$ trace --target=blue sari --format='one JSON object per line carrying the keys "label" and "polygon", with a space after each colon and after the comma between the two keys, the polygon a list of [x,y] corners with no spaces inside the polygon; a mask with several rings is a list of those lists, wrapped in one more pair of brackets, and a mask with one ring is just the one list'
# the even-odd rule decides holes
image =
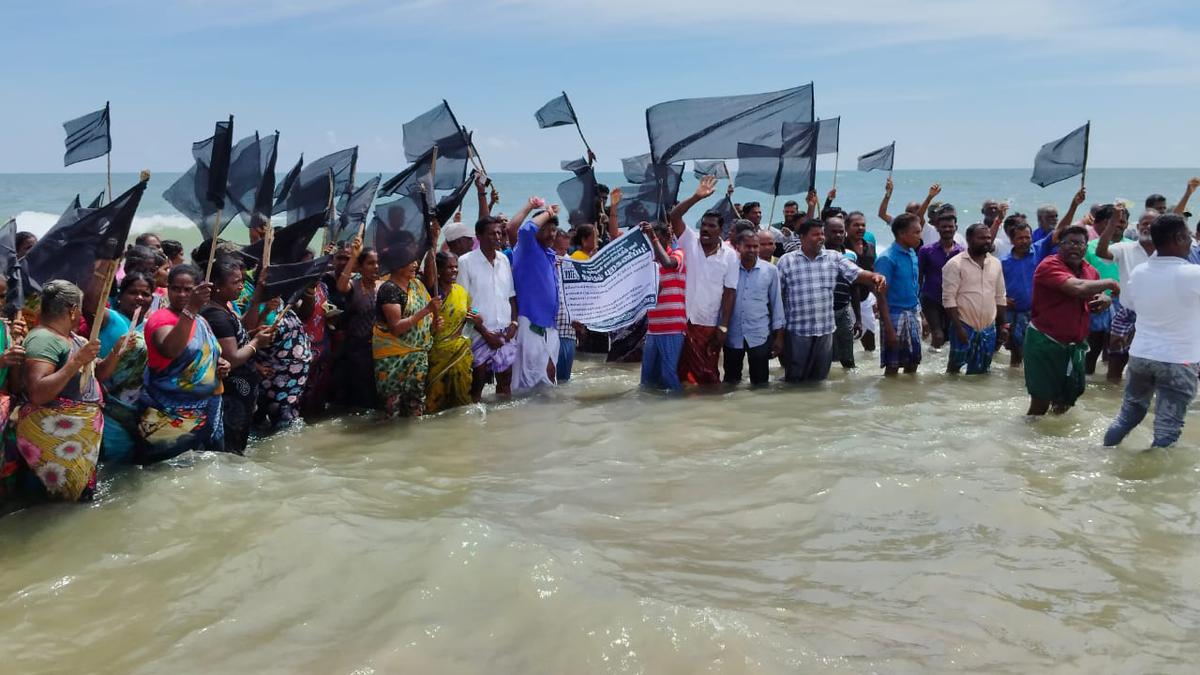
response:
{"label": "blue sari", "polygon": [[[147,361],[147,354],[144,336],[141,330],[133,330],[133,343],[120,357],[114,373],[102,383],[105,397],[103,410],[105,421],[100,457],[102,462],[129,463],[133,460],[141,412],[139,402]],[[131,333],[131,321],[115,309],[107,309],[107,317],[98,335],[101,345],[99,358],[106,358],[122,338]]]}
{"label": "blue sari", "polygon": [[[192,333],[184,350],[165,367],[157,368],[151,363],[146,369],[140,401],[144,408],[139,425],[140,434],[146,442],[138,458],[143,462],[153,462],[172,458],[188,450],[222,451],[224,447],[224,432],[222,418],[222,383],[217,371],[221,346],[208,324],[202,317],[196,316]],[[158,327],[173,324],[157,321],[160,313],[172,311],[165,308],[156,313],[147,324],[147,343],[151,342],[149,334]]]}

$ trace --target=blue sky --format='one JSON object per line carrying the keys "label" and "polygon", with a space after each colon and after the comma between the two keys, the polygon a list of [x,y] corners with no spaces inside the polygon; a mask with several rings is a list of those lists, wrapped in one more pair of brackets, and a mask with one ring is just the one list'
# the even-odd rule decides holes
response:
{"label": "blue sky", "polygon": [[[1195,167],[1200,165],[1200,139],[1194,127],[1200,100],[1200,2],[880,0],[830,2],[815,6],[796,0],[222,0],[42,0],[1,3],[7,57],[0,61],[0,172],[61,171],[62,121],[113,102],[114,170],[182,170],[190,162],[189,143],[210,134],[214,120],[233,113],[238,134],[281,131],[281,167],[302,151],[310,158],[357,143],[364,172],[402,167],[401,124],[446,97],[462,123],[473,129],[486,165],[492,171],[558,171],[558,161],[579,155],[583,149],[572,127],[537,130],[532,111],[565,88],[604,170],[619,170],[619,158],[647,151],[643,109],[666,99],[777,90],[814,81],[818,117],[842,116],[842,167],[853,166],[853,156],[897,140],[897,168],[1029,167],[1038,146],[1092,119],[1092,167]],[[68,170],[103,171],[101,159]]]}

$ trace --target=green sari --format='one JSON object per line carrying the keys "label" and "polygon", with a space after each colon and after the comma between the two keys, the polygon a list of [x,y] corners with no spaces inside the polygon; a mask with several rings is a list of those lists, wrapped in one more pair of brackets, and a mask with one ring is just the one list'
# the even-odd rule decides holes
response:
{"label": "green sari", "polygon": [[399,336],[394,335],[388,327],[382,309],[384,305],[395,304],[400,306],[403,318],[411,317],[429,304],[430,296],[422,283],[414,278],[409,283],[406,290],[389,281],[379,286],[376,297],[377,317],[373,332],[373,351],[377,391],[388,416],[420,416],[425,412],[426,380],[429,369],[429,351],[433,342],[431,316],[424,317],[410,330]]}
{"label": "green sari", "polygon": [[450,291],[444,299],[440,313],[441,327],[434,332],[432,346],[429,353],[428,393],[426,403],[426,412],[431,413],[471,403],[471,391],[473,355],[471,349],[471,340],[462,334],[470,304],[470,297],[461,285],[453,284]]}

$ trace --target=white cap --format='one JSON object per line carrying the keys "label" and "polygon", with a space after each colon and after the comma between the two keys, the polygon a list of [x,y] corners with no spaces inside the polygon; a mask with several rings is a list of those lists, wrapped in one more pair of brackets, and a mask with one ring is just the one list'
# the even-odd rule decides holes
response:
{"label": "white cap", "polygon": [[450,242],[465,237],[469,238],[474,236],[471,229],[467,224],[460,222],[453,222],[442,229],[445,242]]}

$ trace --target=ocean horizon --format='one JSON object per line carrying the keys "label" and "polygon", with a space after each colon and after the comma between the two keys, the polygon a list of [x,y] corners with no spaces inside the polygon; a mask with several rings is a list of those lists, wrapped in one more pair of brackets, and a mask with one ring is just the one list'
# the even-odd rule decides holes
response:
{"label": "ocean horizon", "polygon": [[[980,205],[986,198],[1009,202],[1011,212],[1023,212],[1032,217],[1039,205],[1052,204],[1064,211],[1080,184],[1078,177],[1042,189],[1029,181],[1030,169],[916,169],[894,171],[895,188],[889,210],[893,215],[902,211],[906,202],[923,200],[933,182],[942,187],[938,200],[956,205],[962,229],[980,218]],[[42,235],[50,228],[77,194],[85,205],[105,189],[105,172],[81,173],[0,173],[0,219],[16,218],[19,229]],[[1192,176],[1200,175],[1200,169],[1094,168],[1087,172],[1088,204],[1123,199],[1133,201],[1137,212],[1149,194],[1160,193],[1174,206]],[[135,219],[134,232],[152,231],[191,245],[201,240],[197,228],[163,199],[162,194],[183,172],[152,172],[151,181]],[[887,173],[840,170],[836,176],[837,204],[848,211],[859,210],[866,214],[869,228],[883,243],[892,240],[886,225],[876,216]],[[568,172],[499,172],[490,174],[502,196],[497,211],[511,213],[530,195],[539,195],[554,203],[557,183],[569,178]],[[752,190],[736,188],[734,202],[760,201],[767,218],[775,201],[773,222],[780,221],[783,204],[791,198],[803,203],[804,195],[782,195],[777,198]],[[113,190],[118,194],[137,182],[137,172],[112,173]],[[834,183],[833,171],[818,171],[817,190],[822,201]],[[613,188],[627,184],[621,172],[596,172],[598,181]],[[247,238],[245,229],[236,218],[223,236],[241,242]],[[681,200],[691,193],[697,184],[689,164],[680,193]],[[464,202],[463,219],[473,222],[477,212],[472,191]],[[388,178],[393,172],[358,172],[359,184],[378,174]],[[726,181],[719,181],[718,194],[725,189]]]}

